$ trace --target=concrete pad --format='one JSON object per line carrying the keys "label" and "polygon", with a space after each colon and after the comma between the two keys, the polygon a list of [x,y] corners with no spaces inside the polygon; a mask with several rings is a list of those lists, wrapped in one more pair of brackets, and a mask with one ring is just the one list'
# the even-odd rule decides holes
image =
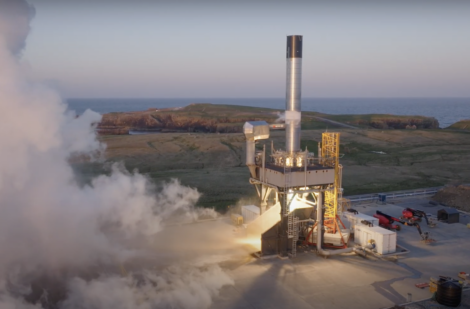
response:
{"label": "concrete pad", "polygon": [[412,301],[416,301],[432,297],[432,293],[430,292],[429,287],[423,288],[421,289],[416,287],[415,284],[426,282],[430,283],[429,282],[429,278],[414,279],[412,278],[406,278],[406,279],[392,283],[391,287],[395,290],[401,295],[404,295],[405,298],[403,302],[408,302],[408,295],[409,293]]}
{"label": "concrete pad", "polygon": [[395,304],[379,294],[377,294],[372,286],[368,286],[364,288],[337,288],[328,290],[321,293],[315,294],[305,300],[311,305],[311,308],[328,309],[332,308],[345,309],[377,309],[377,303],[384,304],[387,306],[391,306]]}
{"label": "concrete pad", "polygon": [[[408,302],[408,292],[414,301],[432,296],[428,288],[420,289],[415,287],[416,283],[429,282],[431,277],[438,278],[439,275],[454,277],[461,271],[470,272],[470,230],[463,224],[454,224],[438,223],[437,227],[429,229],[423,221],[421,225],[423,231],[429,231],[437,243],[429,245],[424,244],[416,228],[404,225],[397,235],[398,244],[410,250],[410,253],[391,261],[373,257],[365,258],[353,254],[336,256],[326,258],[318,256],[312,252],[298,252],[296,258],[284,260],[277,259],[261,260],[254,260],[227,271],[235,281],[235,285],[221,290],[219,297],[215,299],[211,308],[307,308],[323,309],[336,308],[342,309],[361,308],[371,309],[388,308],[396,304],[402,304]],[[428,199],[407,199],[403,201],[385,205],[362,205],[354,209],[372,216],[378,210],[399,218],[404,207],[414,207],[428,212]],[[438,206],[431,212],[437,212]]]}

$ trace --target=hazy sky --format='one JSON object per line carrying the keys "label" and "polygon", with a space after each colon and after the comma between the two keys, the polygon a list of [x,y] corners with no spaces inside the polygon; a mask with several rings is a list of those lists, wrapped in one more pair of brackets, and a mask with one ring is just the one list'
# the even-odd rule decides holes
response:
{"label": "hazy sky", "polygon": [[65,97],[140,97],[180,98],[189,97],[283,97],[285,93],[285,53],[286,35],[299,34],[304,36],[302,97],[470,97],[470,0],[385,0],[363,1],[352,0],[336,1],[186,1],[62,0],[29,0],[37,8],[24,56],[38,76],[47,80],[61,91]]}

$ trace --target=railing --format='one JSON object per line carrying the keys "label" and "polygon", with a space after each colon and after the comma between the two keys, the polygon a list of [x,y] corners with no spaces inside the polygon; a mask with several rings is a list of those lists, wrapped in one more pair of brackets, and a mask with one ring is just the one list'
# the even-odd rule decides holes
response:
{"label": "railing", "polygon": [[[283,152],[279,152],[273,155],[266,159],[266,165],[273,165],[277,166],[282,167],[286,166],[286,158],[288,157],[291,161],[287,166],[293,168],[300,168],[300,169],[304,168],[305,160],[302,160],[301,166],[298,166],[292,162],[294,162],[295,157],[287,153]],[[306,165],[310,167],[313,166],[324,166],[335,167],[335,158],[330,158],[308,156]],[[262,166],[262,152],[258,152],[255,156],[255,164],[258,166]]]}
{"label": "railing", "polygon": [[[433,187],[429,188],[409,190],[403,190],[399,191],[387,192],[380,193],[386,195],[386,200],[393,200],[398,198],[402,198],[423,196],[432,195],[438,192],[438,191],[444,187]],[[373,194],[346,196],[346,198],[350,199],[352,205],[357,204],[376,202],[379,200],[379,193],[373,193]]]}

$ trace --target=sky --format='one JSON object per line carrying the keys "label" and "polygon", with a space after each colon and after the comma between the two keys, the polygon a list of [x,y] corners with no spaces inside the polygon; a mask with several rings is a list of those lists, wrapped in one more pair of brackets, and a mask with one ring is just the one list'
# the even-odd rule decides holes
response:
{"label": "sky", "polygon": [[40,79],[59,91],[65,98],[242,98],[285,97],[285,60],[286,36],[294,34],[303,35],[302,97],[470,97],[470,0],[380,0],[368,1],[350,0],[304,1],[252,0],[226,1],[98,0],[28,0],[37,10],[31,25],[32,29],[22,59]]}

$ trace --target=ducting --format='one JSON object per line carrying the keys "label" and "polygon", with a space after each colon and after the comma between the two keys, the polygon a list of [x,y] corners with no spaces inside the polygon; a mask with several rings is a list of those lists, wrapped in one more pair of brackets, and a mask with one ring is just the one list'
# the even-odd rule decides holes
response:
{"label": "ducting", "polygon": [[244,124],[243,129],[246,139],[246,164],[249,168],[253,178],[255,176],[254,168],[255,162],[255,144],[256,140],[267,139],[269,138],[269,124],[264,121],[249,121]]}
{"label": "ducting", "polygon": [[355,249],[354,247],[342,249],[328,250],[323,249],[322,247],[323,241],[322,237],[323,233],[323,209],[322,211],[323,204],[322,197],[322,193],[319,193],[317,197],[317,242],[316,244],[317,248],[317,252],[321,255],[326,256],[339,255],[337,254],[350,253],[356,250]]}

